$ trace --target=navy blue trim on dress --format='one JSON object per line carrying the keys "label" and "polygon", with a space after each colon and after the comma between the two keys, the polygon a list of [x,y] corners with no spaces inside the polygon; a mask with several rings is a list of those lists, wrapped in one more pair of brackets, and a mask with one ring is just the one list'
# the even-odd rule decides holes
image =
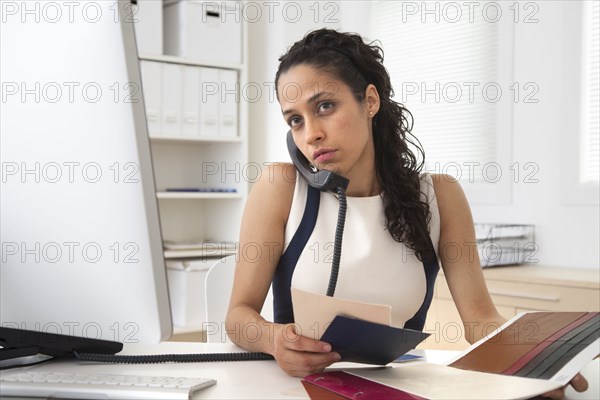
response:
{"label": "navy blue trim on dress", "polygon": [[420,308],[414,316],[404,324],[404,328],[421,331],[423,330],[428,310],[431,304],[433,296],[435,282],[439,269],[439,264],[431,238],[429,236],[430,250],[430,254],[425,255],[423,258],[423,263],[426,280],[426,296]]}
{"label": "navy blue trim on dress", "polygon": [[273,293],[274,323],[293,323],[294,319],[291,296],[291,283],[293,273],[299,258],[314,229],[317,219],[320,202],[320,196],[321,192],[309,185],[304,213],[299,226],[286,250],[282,255],[275,271],[272,284]]}
{"label": "navy blue trim on dress", "polygon": [[[294,318],[291,297],[291,288],[292,276],[298,260],[312,233],[316,224],[320,202],[320,191],[308,185],[308,190],[305,211],[299,226],[286,250],[283,254],[277,266],[272,282],[273,292],[274,323],[294,323]],[[426,294],[422,305],[412,318],[405,323],[404,328],[422,331],[425,323],[426,316],[432,300],[435,282],[439,269],[439,265],[432,241],[429,236],[430,248],[430,254],[424,256],[423,262],[426,280]]]}

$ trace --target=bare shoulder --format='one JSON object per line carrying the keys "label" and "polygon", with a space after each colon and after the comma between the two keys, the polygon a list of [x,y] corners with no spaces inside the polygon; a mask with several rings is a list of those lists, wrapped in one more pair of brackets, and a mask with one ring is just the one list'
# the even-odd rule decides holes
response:
{"label": "bare shoulder", "polygon": [[289,163],[273,163],[268,165],[261,171],[261,175],[259,179],[252,189],[253,191],[284,192],[280,195],[287,196],[291,196],[293,193],[296,181],[296,169],[294,165]]}
{"label": "bare shoulder", "polygon": [[441,225],[442,229],[459,224],[472,224],[472,217],[466,196],[459,182],[452,176],[444,174],[432,174],[431,176],[440,213]]}
{"label": "bare shoulder", "polygon": [[261,172],[261,175],[258,183],[263,184],[272,184],[281,189],[285,187],[293,188],[296,181],[296,167],[290,163],[283,163],[279,162],[277,163],[271,163],[266,165]]}
{"label": "bare shoulder", "polygon": [[438,203],[445,203],[466,200],[464,193],[460,184],[455,178],[449,175],[443,174],[431,174],[431,176],[436,196]]}
{"label": "bare shoulder", "polygon": [[281,218],[285,221],[289,213],[294,192],[296,180],[296,170],[293,164],[285,163],[274,163],[266,166],[262,171],[260,177],[253,187],[249,197],[247,206],[254,209],[261,209],[273,215],[273,214]]}

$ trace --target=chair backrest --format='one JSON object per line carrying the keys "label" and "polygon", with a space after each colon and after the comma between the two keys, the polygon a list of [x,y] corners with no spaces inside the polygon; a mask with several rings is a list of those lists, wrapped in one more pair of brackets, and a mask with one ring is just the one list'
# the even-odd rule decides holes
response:
{"label": "chair backrest", "polygon": [[[228,342],[230,341],[226,334],[225,321],[229,304],[233,284],[236,261],[236,256],[232,255],[219,260],[214,263],[207,272],[205,280],[205,293],[206,321],[204,325],[206,336],[208,342]],[[273,321],[272,293],[270,289],[264,304],[261,314],[268,321]]]}

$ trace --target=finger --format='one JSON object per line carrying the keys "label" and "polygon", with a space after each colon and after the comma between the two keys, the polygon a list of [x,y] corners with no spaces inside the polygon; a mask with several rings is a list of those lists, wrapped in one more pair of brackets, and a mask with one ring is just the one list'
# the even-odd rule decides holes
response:
{"label": "finger", "polygon": [[289,349],[283,353],[281,359],[287,363],[298,365],[305,369],[322,368],[340,360],[340,355],[335,352],[311,352],[291,350]]}
{"label": "finger", "polygon": [[331,351],[332,349],[330,344],[317,340],[312,339],[296,334],[294,330],[293,325],[289,325],[283,328],[282,334],[283,340],[285,347],[292,350],[305,352],[326,353]]}
{"label": "finger", "polygon": [[564,394],[565,388],[566,387],[562,387],[562,388],[557,389],[547,393],[543,394],[542,397],[547,398],[558,400],[560,400],[564,398],[565,392]]}
{"label": "finger", "polygon": [[[588,382],[581,374],[577,374],[570,382],[570,384],[574,389],[574,390],[578,392],[582,392],[587,390],[589,386]],[[553,399],[560,399],[564,398],[566,386],[564,386],[561,388],[544,394],[541,396]]]}
{"label": "finger", "polygon": [[295,343],[299,351],[319,353],[328,353],[332,351],[332,346],[328,343],[322,341],[316,340],[301,336]]}
{"label": "finger", "polygon": [[282,367],[289,374],[295,376],[303,377],[307,375],[323,371],[326,367],[339,360],[339,354],[334,352],[330,353],[309,353],[305,352],[289,351],[279,360]]}
{"label": "finger", "polygon": [[570,382],[571,386],[573,387],[575,391],[580,392],[582,392],[587,390],[589,386],[588,382],[581,374],[577,374]]}

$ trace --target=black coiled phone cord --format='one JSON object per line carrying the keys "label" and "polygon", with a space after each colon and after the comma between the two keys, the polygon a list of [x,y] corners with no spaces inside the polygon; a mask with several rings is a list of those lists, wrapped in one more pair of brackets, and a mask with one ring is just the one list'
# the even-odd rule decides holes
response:
{"label": "black coiled phone cord", "polygon": [[81,361],[85,361],[105,363],[128,364],[144,364],[167,363],[181,363],[204,362],[250,361],[273,360],[273,356],[265,353],[255,352],[223,353],[191,354],[175,354],[153,355],[114,355],[102,354],[80,353],[74,351],[75,358]]}
{"label": "black coiled phone cord", "polygon": [[338,196],[339,202],[338,216],[335,234],[334,248],[332,264],[329,283],[326,295],[332,297],[334,294],[336,288],[339,271],[339,267],[341,255],[343,233],[344,229],[347,206],[345,188],[339,186],[336,190]]}

